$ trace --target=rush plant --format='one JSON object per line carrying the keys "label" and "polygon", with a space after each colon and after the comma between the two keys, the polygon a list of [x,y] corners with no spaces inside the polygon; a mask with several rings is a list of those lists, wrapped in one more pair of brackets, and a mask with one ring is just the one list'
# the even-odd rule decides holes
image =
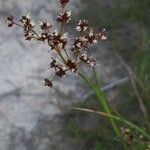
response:
{"label": "rush plant", "polygon": [[[53,24],[46,21],[41,23],[37,25],[33,22],[29,15],[22,16],[18,21],[12,16],[8,16],[6,20],[8,27],[12,27],[17,26],[23,29],[25,40],[31,41],[34,40],[39,41],[49,46],[51,51],[55,52],[57,57],[50,57],[49,69],[53,69],[53,73],[50,79],[44,79],[45,85],[51,88],[54,86],[53,80],[54,82],[54,77],[61,78],[65,76],[70,77],[71,73],[73,73],[80,77],[87,85],[94,92],[103,108],[104,112],[104,116],[106,116],[110,122],[111,125],[116,135],[124,145],[122,134],[116,124],[116,120],[124,120],[119,117],[113,115],[104,95],[101,89],[100,82],[97,73],[96,69],[97,65],[96,60],[89,55],[87,50],[93,45],[103,41],[107,40],[107,35],[104,28],[100,31],[96,32],[89,24],[87,20],[80,20],[74,28],[77,33],[77,36],[71,39],[69,37],[67,32],[65,32],[64,26],[70,22],[71,18],[71,11],[66,7],[70,0],[59,0],[60,7],[60,11],[55,21],[58,25],[58,29],[56,30]],[[91,80],[88,75],[81,71],[81,65],[87,66],[90,71],[92,71],[95,80]],[[129,126],[134,126],[125,120],[125,123]],[[145,134],[145,133],[142,129],[138,131]],[[126,145],[123,146],[126,148]],[[149,138],[149,136],[146,137]]]}

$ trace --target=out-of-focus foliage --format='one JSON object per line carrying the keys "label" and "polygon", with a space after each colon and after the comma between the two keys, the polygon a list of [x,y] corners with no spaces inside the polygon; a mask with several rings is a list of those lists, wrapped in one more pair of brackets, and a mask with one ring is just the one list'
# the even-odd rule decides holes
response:
{"label": "out-of-focus foliage", "polygon": [[82,5],[83,3],[80,13],[80,17],[87,18],[93,23],[91,24],[95,24],[96,26],[111,27],[111,29],[118,28],[119,28],[125,24],[128,23],[137,23],[143,25],[143,26],[148,28],[149,26],[149,22],[150,18],[149,14],[150,14],[149,10],[149,6],[150,4],[149,0],[142,0],[144,1],[138,0],[121,0],[123,1],[117,0],[111,0],[107,1],[103,0],[91,0],[87,1],[85,0],[81,0]]}

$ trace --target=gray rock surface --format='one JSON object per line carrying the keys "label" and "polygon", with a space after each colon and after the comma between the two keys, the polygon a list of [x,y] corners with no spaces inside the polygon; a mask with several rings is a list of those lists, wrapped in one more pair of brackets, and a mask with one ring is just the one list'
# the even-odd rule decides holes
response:
{"label": "gray rock surface", "polygon": [[[43,78],[48,76],[49,72],[47,65],[48,65],[50,56],[48,53],[49,48],[39,43],[33,42],[31,43],[24,40],[23,37],[22,32],[16,28],[10,29],[7,28],[6,24],[2,21],[0,24],[0,150],[49,150],[49,147],[53,142],[52,138],[60,127],[57,124],[57,115],[62,113],[63,108],[58,106],[64,106],[68,105],[72,102],[64,96],[69,94],[67,93],[72,93],[75,89],[75,83],[73,80],[71,86],[67,78],[62,81],[64,82],[56,81],[57,93],[55,89],[49,89],[43,86],[44,85]],[[34,0],[0,0],[0,18],[4,19],[9,13],[17,17],[31,12],[32,17],[36,19],[34,21],[47,20],[51,21],[56,13],[58,9],[58,4],[53,0],[44,0],[40,1]],[[70,6],[73,7],[74,5]],[[58,93],[59,91],[60,95]]]}

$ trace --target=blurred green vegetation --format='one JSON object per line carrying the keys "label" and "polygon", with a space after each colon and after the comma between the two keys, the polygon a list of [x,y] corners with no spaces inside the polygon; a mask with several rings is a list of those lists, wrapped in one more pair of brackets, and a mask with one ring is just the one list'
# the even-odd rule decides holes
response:
{"label": "blurred green vegetation", "polygon": [[[72,150],[77,150],[75,149],[82,150],[109,150],[107,149],[116,150],[122,150],[123,148],[121,144],[119,142],[118,138],[113,134],[111,126],[106,118],[103,118],[100,116],[86,112],[75,110],[73,110],[67,114],[65,114],[65,124],[63,130],[63,134],[65,138],[65,135],[68,139],[72,139],[74,141],[72,146]],[[132,134],[133,134],[134,138],[130,147],[131,150],[145,150],[148,144],[150,144],[148,141],[143,138],[138,138],[140,137],[139,133],[136,133],[136,131],[131,130]],[[74,106],[87,108],[95,110],[99,110],[99,104],[95,97],[96,96],[92,96],[85,102],[79,103]],[[127,120],[131,120],[134,118],[133,122],[138,124],[140,127],[143,124],[138,122],[142,120],[142,118],[135,118],[132,116]],[[125,125],[121,123],[122,124],[118,124],[121,128]],[[124,113],[127,111],[123,108],[122,113]]]}
{"label": "blurred green vegetation", "polygon": [[[108,32],[109,36],[109,51],[112,51],[112,56],[114,52],[120,54],[125,61],[131,68],[143,85],[144,89],[143,89],[137,85],[139,93],[142,99],[149,114],[150,114],[150,100],[149,102],[150,94],[150,30],[150,10],[149,8],[150,4],[150,0],[108,0],[110,1],[102,0],[81,0],[81,4],[78,5],[79,11],[79,16],[75,19],[80,19],[80,18],[89,20],[90,24],[94,26],[99,29],[105,28]],[[112,140],[114,136],[109,125],[105,119],[101,119],[98,115],[93,118],[93,115],[86,114],[82,112],[71,112],[68,117],[66,133],[67,133],[81,146],[76,149],[89,150],[109,150],[107,149],[116,150],[122,150],[121,145],[118,144],[116,140]],[[119,89],[119,93],[117,99],[121,100],[117,104],[117,109],[119,113],[138,125],[146,129],[145,122],[139,107],[139,104],[130,83]],[[133,141],[131,150],[145,150],[149,143],[143,139],[139,139],[135,132],[136,136]],[[81,104],[77,104],[77,106],[81,106],[93,109],[99,110],[99,105],[94,99],[93,97]],[[95,122],[96,126],[90,124],[90,119]],[[82,123],[85,121],[87,123]]]}
{"label": "blurred green vegetation", "polygon": [[112,31],[115,28],[119,28],[123,26],[127,23],[137,23],[142,25],[147,28],[149,28],[150,14],[149,7],[150,3],[149,0],[142,0],[144,1],[138,0],[121,0],[123,1],[117,0],[111,0],[107,1],[103,0],[88,0],[90,1],[85,0],[81,0],[80,11],[79,18],[85,18],[89,20],[92,24],[93,25],[103,27],[111,27]]}

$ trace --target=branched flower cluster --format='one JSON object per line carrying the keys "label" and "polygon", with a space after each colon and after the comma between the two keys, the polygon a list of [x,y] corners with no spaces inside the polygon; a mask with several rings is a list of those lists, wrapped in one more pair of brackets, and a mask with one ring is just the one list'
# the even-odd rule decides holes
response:
{"label": "branched flower cluster", "polygon": [[[54,30],[53,25],[47,22],[41,22],[39,26],[40,30],[37,30],[36,26],[31,19],[29,15],[23,16],[17,21],[16,22],[13,16],[8,16],[6,20],[8,27],[12,27],[15,25],[21,27],[23,30],[25,39],[31,41],[31,40],[35,40],[40,41],[46,43],[50,46],[51,50],[56,52],[58,57],[58,58],[56,58],[52,58],[50,63],[49,68],[54,69],[54,76],[62,77],[70,72],[78,73],[79,67],[82,63],[86,64],[90,67],[95,67],[96,63],[95,59],[94,59],[86,53],[84,49],[89,48],[90,46],[99,42],[107,39],[107,37],[104,29],[100,32],[96,33],[92,27],[90,27],[87,20],[79,20],[75,28],[77,32],[79,32],[78,36],[74,38],[71,43],[66,33],[63,32],[63,28],[65,24],[69,23],[71,19],[71,12],[70,10],[66,10],[66,6],[69,2],[69,0],[59,0],[60,6],[61,9],[59,14],[56,19],[56,21],[60,26],[59,32]],[[43,79],[45,80],[45,86],[47,86],[52,87],[53,85],[52,80],[47,79]],[[58,61],[58,59],[62,61]]]}

